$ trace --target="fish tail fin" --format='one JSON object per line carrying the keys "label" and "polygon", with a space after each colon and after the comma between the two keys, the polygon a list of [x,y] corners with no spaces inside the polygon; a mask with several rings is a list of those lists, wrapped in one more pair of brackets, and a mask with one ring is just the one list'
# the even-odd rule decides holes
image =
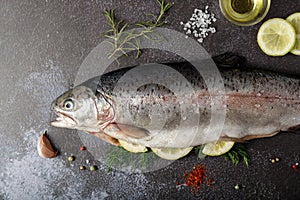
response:
{"label": "fish tail fin", "polygon": [[218,67],[225,68],[240,68],[246,61],[245,57],[234,54],[230,52],[227,52],[213,57],[212,58]]}

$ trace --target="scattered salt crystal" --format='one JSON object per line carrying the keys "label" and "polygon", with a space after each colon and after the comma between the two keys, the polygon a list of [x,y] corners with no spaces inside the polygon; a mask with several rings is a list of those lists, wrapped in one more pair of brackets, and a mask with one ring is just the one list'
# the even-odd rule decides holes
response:
{"label": "scattered salt crystal", "polygon": [[203,42],[203,38],[201,38],[197,40],[200,44],[201,43]]}
{"label": "scattered salt crystal", "polygon": [[[215,14],[211,13],[208,12],[209,6],[205,6],[205,7],[204,11],[199,9],[194,9],[194,12],[191,17],[189,21],[185,23],[184,22],[180,22],[180,24],[184,26],[183,30],[185,31],[185,34],[189,34],[193,33],[194,37],[196,37],[198,42],[201,43],[203,42],[204,38],[205,38],[211,33],[215,33],[216,31],[215,27],[209,26],[214,22],[216,22]],[[186,38],[188,38],[187,35]]]}

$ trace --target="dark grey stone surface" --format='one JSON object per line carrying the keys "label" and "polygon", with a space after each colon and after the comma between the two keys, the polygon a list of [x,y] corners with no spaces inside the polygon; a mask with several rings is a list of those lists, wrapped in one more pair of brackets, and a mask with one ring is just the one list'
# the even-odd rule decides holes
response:
{"label": "dark grey stone surface", "polygon": [[[165,168],[157,171],[141,174],[127,174],[116,170],[109,171],[87,151],[79,152],[81,142],[77,132],[50,127],[49,123],[51,116],[49,107],[52,100],[71,87],[79,67],[88,54],[104,39],[98,36],[108,28],[102,14],[102,10],[115,8],[117,17],[132,23],[148,18],[145,14],[158,12],[156,0],[150,1],[129,0],[124,1],[94,0],[54,1],[48,0],[42,1],[26,0],[22,1],[12,0],[0,0],[0,68],[1,72],[0,87],[1,91],[0,108],[1,123],[0,128],[0,158],[0,199],[299,199],[300,171],[290,169],[294,162],[300,162],[300,134],[282,133],[274,137],[250,141],[246,144],[252,161],[248,168],[242,164],[234,165],[219,157],[211,157],[201,161],[193,154],[177,161]],[[180,21],[187,21],[195,8],[203,9],[207,4],[210,8],[210,12],[215,13],[217,18],[216,26],[217,32],[204,40],[203,46],[212,56],[229,51],[245,56],[249,63],[249,68],[258,68],[300,75],[300,57],[289,54],[283,57],[268,57],[261,52],[256,42],[256,34],[261,23],[250,27],[239,27],[231,24],[222,17],[217,1],[184,1],[174,0],[174,6],[170,13],[167,27],[183,33]],[[176,186],[177,181],[182,182],[181,176],[199,162],[206,165],[215,183],[194,196],[187,187],[179,190]],[[49,136],[61,154],[53,159],[43,159],[38,156],[36,149],[37,138],[45,130],[49,130]],[[167,53],[146,50],[138,61],[131,58],[121,60],[123,66],[147,62],[173,62],[182,60],[177,56]],[[286,17],[290,14],[300,10],[300,3],[296,1],[273,0],[270,11],[264,20],[275,17]],[[78,170],[79,164],[85,164],[86,159],[100,168],[94,172]],[[66,160],[72,153],[78,158],[71,164]],[[279,156],[280,162],[273,164],[268,159]],[[236,184],[242,185],[240,190],[233,189]]]}

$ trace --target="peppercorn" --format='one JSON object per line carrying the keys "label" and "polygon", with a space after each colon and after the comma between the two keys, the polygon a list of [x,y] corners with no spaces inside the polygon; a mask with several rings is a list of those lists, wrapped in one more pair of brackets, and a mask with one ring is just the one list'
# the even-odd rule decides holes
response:
{"label": "peppercorn", "polygon": [[68,159],[70,161],[74,161],[75,159],[75,157],[73,156],[69,156]]}
{"label": "peppercorn", "polygon": [[92,165],[91,167],[90,165],[90,171],[94,171],[97,170],[97,166]]}
{"label": "peppercorn", "polygon": [[80,149],[80,151],[82,151],[86,150],[86,147],[85,146],[81,146]]}
{"label": "peppercorn", "polygon": [[234,189],[239,190],[239,185],[237,185],[239,184],[235,185]]}
{"label": "peppercorn", "polygon": [[296,164],[292,164],[292,166],[290,166],[294,169],[297,169],[297,165]]}

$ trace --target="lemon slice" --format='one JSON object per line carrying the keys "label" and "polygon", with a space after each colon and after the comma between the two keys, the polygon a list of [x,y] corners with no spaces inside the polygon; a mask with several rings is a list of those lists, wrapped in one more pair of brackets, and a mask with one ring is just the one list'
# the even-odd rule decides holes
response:
{"label": "lemon slice", "polygon": [[123,140],[119,140],[120,145],[126,150],[133,153],[137,153],[146,152],[147,150],[147,148],[145,146],[137,144],[129,143]]}
{"label": "lemon slice", "polygon": [[263,23],[261,27],[259,29],[257,36],[257,40],[258,44],[262,51],[268,55],[273,56],[282,56],[286,54],[292,50],[296,42],[296,32],[292,25],[290,23],[283,19],[277,18],[273,18]]}
{"label": "lemon slice", "polygon": [[164,159],[169,160],[176,160],[187,155],[193,148],[194,147],[190,147],[186,148],[151,148],[152,151],[158,156]]}
{"label": "lemon slice", "polygon": [[289,16],[286,20],[290,22],[292,24],[295,29],[297,35],[296,36],[296,43],[294,47],[290,52],[296,55],[300,55],[300,12],[296,13],[295,13]]}
{"label": "lemon slice", "polygon": [[229,141],[218,141],[210,143],[205,144],[205,145],[202,151],[203,154],[211,156],[218,156],[223,154],[227,152],[233,147],[234,143],[235,142]]}

